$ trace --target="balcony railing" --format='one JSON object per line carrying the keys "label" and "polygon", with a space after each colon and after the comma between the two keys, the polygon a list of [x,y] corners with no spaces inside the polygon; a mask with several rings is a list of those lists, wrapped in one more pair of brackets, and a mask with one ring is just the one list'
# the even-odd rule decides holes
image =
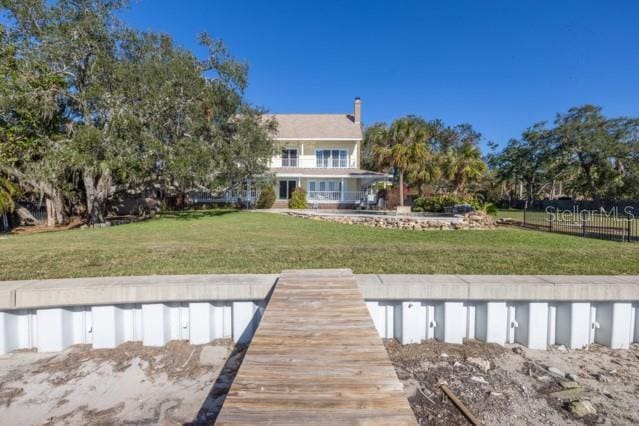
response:
{"label": "balcony railing", "polygon": [[281,167],[288,167],[297,168],[299,163],[298,158],[282,158],[281,161]]}
{"label": "balcony railing", "polygon": [[356,168],[355,160],[350,158],[344,159],[343,158],[337,159],[298,158],[281,158],[275,157],[271,163],[271,167],[276,168]]}

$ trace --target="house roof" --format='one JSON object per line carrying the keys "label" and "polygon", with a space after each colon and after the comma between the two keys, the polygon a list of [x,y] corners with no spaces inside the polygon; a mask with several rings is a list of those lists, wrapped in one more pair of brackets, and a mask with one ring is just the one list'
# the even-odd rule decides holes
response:
{"label": "house roof", "polygon": [[273,114],[272,116],[278,121],[278,131],[275,140],[362,140],[362,132],[361,125],[355,123],[352,114]]}
{"label": "house roof", "polygon": [[293,176],[308,177],[327,177],[376,178],[381,178],[388,177],[389,175],[382,173],[354,168],[271,168],[270,170],[278,176],[285,177]]}

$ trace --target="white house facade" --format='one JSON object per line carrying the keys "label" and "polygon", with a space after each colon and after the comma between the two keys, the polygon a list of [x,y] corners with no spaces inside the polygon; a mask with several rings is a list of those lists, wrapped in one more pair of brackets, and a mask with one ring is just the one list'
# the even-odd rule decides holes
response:
{"label": "white house facade", "polygon": [[361,99],[355,98],[353,114],[273,114],[278,124],[278,131],[274,138],[277,148],[277,154],[271,159],[270,170],[276,180],[275,190],[277,199],[274,207],[286,207],[294,189],[300,186],[306,190],[309,206],[321,208],[349,208],[367,201],[370,195],[368,190],[373,183],[387,178],[385,174],[361,169],[361,146],[363,137],[361,117]]}

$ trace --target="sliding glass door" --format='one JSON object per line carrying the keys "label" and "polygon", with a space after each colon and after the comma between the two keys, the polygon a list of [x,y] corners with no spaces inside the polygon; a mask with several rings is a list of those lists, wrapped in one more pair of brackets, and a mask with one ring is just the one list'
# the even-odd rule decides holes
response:
{"label": "sliding glass door", "polygon": [[297,186],[297,180],[279,180],[279,199],[290,199],[294,190]]}

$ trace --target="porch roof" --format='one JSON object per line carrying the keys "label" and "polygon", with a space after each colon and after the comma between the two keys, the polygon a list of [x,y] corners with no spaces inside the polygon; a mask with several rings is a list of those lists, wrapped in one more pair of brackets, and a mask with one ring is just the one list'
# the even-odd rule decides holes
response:
{"label": "porch roof", "polygon": [[326,177],[349,178],[386,178],[392,176],[384,173],[383,173],[354,168],[270,168],[271,172],[275,173],[279,177]]}

